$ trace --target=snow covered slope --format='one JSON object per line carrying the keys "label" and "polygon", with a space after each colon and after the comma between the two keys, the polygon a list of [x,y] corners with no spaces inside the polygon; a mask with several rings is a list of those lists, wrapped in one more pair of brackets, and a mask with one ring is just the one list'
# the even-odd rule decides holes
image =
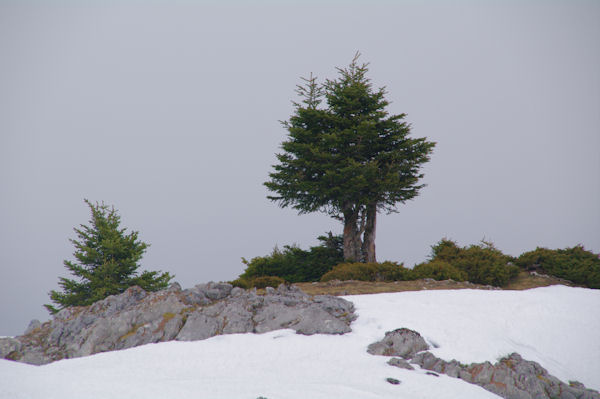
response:
{"label": "snow covered slope", "polygon": [[[104,353],[84,358],[65,360],[40,367],[0,360],[0,398],[77,398],[160,398],[255,399],[260,396],[270,399],[341,398],[347,399],[392,398],[499,398],[479,387],[443,375],[436,377],[428,375],[422,370],[409,371],[386,365],[387,358],[368,354],[365,347],[382,338],[385,332],[402,327],[414,329],[439,348],[431,350],[436,356],[448,360],[453,358],[465,363],[491,361],[515,351],[528,360],[536,361],[561,380],[579,380],[589,388],[600,389],[600,290],[555,286],[525,291],[491,291],[469,290],[408,292],[345,297],[355,303],[359,317],[353,324],[353,332],[342,336],[299,336],[289,329],[260,335],[247,334],[219,336],[203,341],[153,344],[122,351]],[[387,377],[397,378],[402,384],[392,385],[385,381]]]}

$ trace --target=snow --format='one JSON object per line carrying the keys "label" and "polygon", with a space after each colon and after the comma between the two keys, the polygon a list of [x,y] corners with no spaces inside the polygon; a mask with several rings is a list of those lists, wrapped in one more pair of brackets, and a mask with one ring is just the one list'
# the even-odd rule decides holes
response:
{"label": "snow", "polygon": [[[226,335],[195,342],[167,342],[75,359],[64,360],[40,367],[0,360],[0,398],[90,398],[219,398],[255,399],[261,396],[271,399],[340,398],[350,399],[389,398],[499,398],[481,388],[458,379],[426,375],[424,370],[409,371],[388,366],[386,357],[369,355],[365,350],[369,344],[382,338],[385,332],[402,327],[414,329],[439,348],[431,350],[436,356],[449,360],[454,358],[464,363],[493,361],[516,350],[526,359],[536,361],[563,381],[578,380],[589,388],[600,389],[600,291],[558,286],[522,291],[491,291],[471,290],[427,291],[351,296],[345,297],[355,303],[359,317],[352,326],[354,332],[339,336],[318,335],[302,336],[287,329],[259,335],[251,334]],[[388,376],[400,380],[401,385],[392,385],[384,381]]]}

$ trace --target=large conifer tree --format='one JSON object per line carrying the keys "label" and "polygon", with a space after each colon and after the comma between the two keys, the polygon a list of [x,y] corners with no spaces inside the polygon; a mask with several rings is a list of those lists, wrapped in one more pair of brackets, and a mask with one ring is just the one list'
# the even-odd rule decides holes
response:
{"label": "large conifer tree", "polygon": [[70,239],[76,249],[73,255],[76,261],[63,261],[66,267],[77,280],[61,277],[59,283],[64,292],[52,290],[50,294],[51,300],[60,307],[44,305],[51,313],[55,313],[61,309],[72,306],[85,306],[102,299],[110,295],[122,293],[130,286],[137,285],[148,291],[154,291],[166,288],[172,276],[168,273],[153,272],[145,271],[137,275],[138,263],[149,245],[138,239],[138,232],[125,233],[126,229],[119,228],[120,218],[115,209],[104,204],[93,204],[89,201],[85,200],[91,211],[92,216],[89,225],[80,225],[81,229],[75,228],[77,239]]}
{"label": "large conifer tree", "polygon": [[385,88],[374,90],[366,75],[368,64],[358,64],[358,53],[347,68],[338,68],[339,77],[319,85],[313,75],[296,89],[303,102],[294,104],[295,111],[288,121],[282,122],[288,131],[288,139],[282,143],[283,153],[277,154],[278,162],[265,185],[276,195],[267,197],[283,207],[291,206],[301,213],[323,211],[344,223],[344,257],[351,261],[376,261],[375,246],[376,219],[378,211],[397,212],[396,205],[416,197],[423,185],[418,183],[423,176],[419,171],[423,163],[427,162],[435,144],[423,138],[409,138],[410,127],[404,120],[405,114],[389,115],[386,109],[389,103],[385,98]]}

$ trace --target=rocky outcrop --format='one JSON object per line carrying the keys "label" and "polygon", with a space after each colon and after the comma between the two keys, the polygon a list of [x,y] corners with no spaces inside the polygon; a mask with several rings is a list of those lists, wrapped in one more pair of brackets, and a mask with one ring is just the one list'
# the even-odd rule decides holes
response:
{"label": "rocky outcrop", "polygon": [[18,353],[21,349],[22,345],[20,341],[16,339],[9,337],[0,338],[0,356],[4,357]]}
{"label": "rocky outcrop", "polygon": [[405,359],[412,359],[416,353],[429,349],[429,347],[425,341],[418,332],[406,328],[402,328],[393,331],[387,332],[382,340],[368,346],[367,352],[374,355],[393,356],[399,356]]}
{"label": "rocky outcrop", "polygon": [[0,338],[0,357],[32,364],[45,364],[59,359],[79,357],[101,352],[129,348],[145,344],[173,340],[189,341],[206,339],[216,335],[248,332],[261,333],[279,329],[290,328],[301,334],[341,334],[351,331],[349,324],[355,317],[353,304],[341,298],[326,296],[309,296],[296,288],[282,285],[277,289],[269,287],[264,295],[257,294],[256,290],[247,291],[225,283],[200,284],[191,289],[182,290],[176,282],[166,290],[155,292],[147,292],[138,287],[131,287],[122,294],[108,297],[87,307],[73,307],[61,310],[51,321],[44,323],[32,322],[24,335],[13,338]]}
{"label": "rocky outcrop", "polygon": [[565,383],[550,374],[536,362],[525,360],[518,353],[513,353],[493,364],[489,362],[462,365],[455,360],[447,362],[434,356],[429,352],[418,353],[413,359],[411,363],[416,364],[425,369],[446,374],[452,377],[459,378],[479,386],[504,398],[513,399],[534,399],[549,398],[572,399],[600,399],[600,394],[596,391],[587,389],[582,384],[575,382]]}
{"label": "rocky outcrop", "polygon": [[494,364],[488,362],[465,365],[455,360],[448,361],[438,358],[430,352],[426,351],[429,347],[419,333],[403,328],[386,333],[384,339],[369,346],[368,352],[376,355],[397,356],[388,361],[389,365],[410,370],[414,369],[407,361],[429,371],[430,375],[445,374],[451,377],[462,379],[470,383],[478,385],[491,392],[508,399],[539,399],[548,398],[571,399],[600,399],[600,395],[597,391],[586,389],[583,384],[576,382],[565,383],[550,374],[536,362],[525,360],[519,354],[515,353],[501,359]]}
{"label": "rocky outcrop", "polygon": [[406,360],[402,358],[398,358],[394,357],[388,361],[388,364],[395,367],[411,370],[414,370],[414,367]]}

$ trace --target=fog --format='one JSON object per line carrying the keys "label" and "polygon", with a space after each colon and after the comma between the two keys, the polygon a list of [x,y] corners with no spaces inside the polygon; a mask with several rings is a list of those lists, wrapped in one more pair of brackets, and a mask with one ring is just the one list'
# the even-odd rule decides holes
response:
{"label": "fog", "polygon": [[398,214],[380,215],[376,240],[378,260],[394,260],[411,266],[427,259],[431,246],[445,236],[467,246],[486,239],[513,256],[540,246],[558,249],[579,244],[600,253],[600,2],[470,2],[418,4],[414,2],[365,2],[300,5],[182,2],[131,2],[88,3],[1,2],[0,12],[0,335],[20,335],[32,318],[47,320],[48,291],[58,288],[58,277],[70,277],[62,261],[73,257],[73,229],[91,218],[83,198],[114,205],[122,217],[122,226],[140,232],[140,239],[151,244],[139,269],[170,271],[184,288],[211,280],[234,280],[244,269],[241,259],[269,254],[275,245],[297,244],[304,248],[317,244],[316,237],[326,232],[341,233],[341,224],[324,214],[301,215],[270,202],[264,185],[286,132],[279,122],[291,116],[295,85],[312,72],[321,79],[331,78],[360,51],[375,87],[387,86],[390,113],[406,113],[414,135],[437,142],[431,161],[424,168],[426,186],[415,200],[398,206]]}

